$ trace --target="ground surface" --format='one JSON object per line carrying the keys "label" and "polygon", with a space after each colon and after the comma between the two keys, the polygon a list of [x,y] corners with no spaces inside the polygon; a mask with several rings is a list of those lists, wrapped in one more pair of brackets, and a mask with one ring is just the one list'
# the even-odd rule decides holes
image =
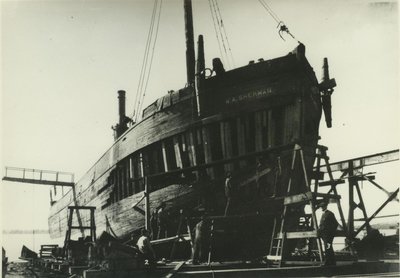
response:
{"label": "ground surface", "polygon": [[47,277],[58,278],[62,278],[67,277],[66,275],[62,275],[54,273],[46,272],[43,271],[33,267],[27,262],[12,262],[8,264],[7,268],[7,272],[5,276],[7,278],[16,278],[20,277],[27,278],[43,278]]}

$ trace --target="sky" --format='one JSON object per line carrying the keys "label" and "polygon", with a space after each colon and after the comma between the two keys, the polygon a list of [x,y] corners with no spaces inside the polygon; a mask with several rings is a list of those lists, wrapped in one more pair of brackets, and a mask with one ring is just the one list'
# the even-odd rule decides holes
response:
{"label": "sky", "polygon": [[[73,172],[78,180],[114,141],[111,126],[118,121],[117,90],[127,90],[127,114],[132,115],[153,1],[1,1],[1,157],[2,166],[12,166]],[[354,0],[329,1],[325,0],[272,0],[267,2],[298,40],[305,44],[307,58],[320,79],[323,58],[328,56],[331,76],[336,79],[337,85],[333,94],[333,128],[327,129],[321,119],[321,144],[328,146],[330,159],[334,161],[397,149],[400,141],[399,100],[398,6],[396,1],[381,2]],[[258,1],[218,0],[219,5],[231,48],[235,66],[239,67],[259,58],[270,59],[285,55],[297,46],[297,41],[285,35],[285,41],[279,37],[275,22]],[[144,107],[169,91],[184,87],[186,80],[184,23],[182,1],[163,0],[158,36]],[[49,206],[49,188],[45,186],[2,182],[1,222],[4,229],[46,229]],[[212,58],[221,57],[207,0],[193,0],[195,42],[199,34],[204,34],[206,67],[211,67]],[[377,181],[393,192],[398,186],[398,163],[387,167],[378,167]],[[371,205],[368,211],[373,212],[386,198],[385,194],[364,184],[363,188]],[[398,211],[398,204],[391,204],[390,211]],[[226,69],[232,68],[224,60]]]}

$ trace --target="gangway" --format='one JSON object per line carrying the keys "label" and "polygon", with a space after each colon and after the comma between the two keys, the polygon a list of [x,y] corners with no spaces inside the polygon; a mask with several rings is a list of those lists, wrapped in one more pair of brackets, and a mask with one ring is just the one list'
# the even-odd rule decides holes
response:
{"label": "gangway", "polygon": [[57,171],[45,170],[34,169],[13,167],[5,167],[5,175],[2,179],[6,181],[25,183],[37,184],[59,186],[67,186],[74,187],[74,175],[73,173]]}

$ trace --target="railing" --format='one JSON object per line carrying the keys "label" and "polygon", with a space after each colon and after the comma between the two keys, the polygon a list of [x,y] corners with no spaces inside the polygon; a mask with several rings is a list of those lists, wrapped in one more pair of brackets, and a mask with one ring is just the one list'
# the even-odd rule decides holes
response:
{"label": "railing", "polygon": [[5,175],[2,180],[31,183],[44,184],[54,185],[73,186],[74,184],[74,174],[69,172],[56,171],[24,168],[12,167],[5,167]]}

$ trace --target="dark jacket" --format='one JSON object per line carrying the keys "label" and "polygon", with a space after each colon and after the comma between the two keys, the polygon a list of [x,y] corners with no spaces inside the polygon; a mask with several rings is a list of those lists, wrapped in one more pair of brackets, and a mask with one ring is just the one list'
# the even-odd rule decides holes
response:
{"label": "dark jacket", "polygon": [[335,235],[335,233],[339,224],[336,219],[334,214],[330,211],[329,210],[325,210],[321,218],[320,225],[318,231],[318,235],[324,240],[330,242],[332,241]]}

